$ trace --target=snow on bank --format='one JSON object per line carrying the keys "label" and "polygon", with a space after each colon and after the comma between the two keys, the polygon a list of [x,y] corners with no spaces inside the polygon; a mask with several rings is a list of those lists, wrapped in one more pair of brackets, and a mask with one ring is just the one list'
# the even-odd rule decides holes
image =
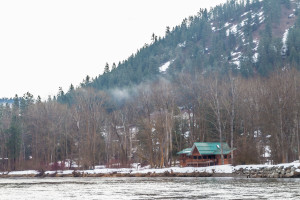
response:
{"label": "snow on bank", "polygon": [[245,169],[253,169],[268,168],[279,167],[283,167],[284,169],[287,168],[292,167],[299,168],[300,166],[299,160],[298,162],[286,163],[275,165],[267,165],[269,164],[261,165],[239,165],[234,167],[233,166],[234,170]]}
{"label": "snow on bank", "polygon": [[[88,174],[110,174],[114,173],[127,174],[135,174],[139,173],[143,174],[152,173],[161,174],[167,172],[165,171],[176,173],[190,173],[197,172],[204,173],[202,172],[211,173],[220,173],[229,174],[233,173],[238,170],[243,169],[255,169],[266,168],[281,167],[286,168],[291,167],[295,167],[297,172],[300,172],[300,164],[298,160],[297,162],[280,164],[276,165],[241,165],[235,166],[227,165],[223,165],[204,167],[186,167],[182,168],[180,167],[158,168],[160,169],[149,168],[149,166],[141,168],[140,167],[130,168],[118,168],[120,169],[112,168],[105,168],[101,167],[101,168],[96,167],[96,169],[92,170],[76,170],[78,172]],[[15,176],[13,175],[35,175],[40,173],[34,170],[28,170],[26,171],[0,172],[2,174]],[[62,170],[64,171],[58,170],[60,171],[45,171],[45,174],[54,174],[54,173],[66,175],[71,174],[74,170]]]}
{"label": "snow on bank", "polygon": [[25,171],[14,171],[7,173],[9,172],[2,172],[2,174],[13,175],[29,175],[34,174],[35,175],[39,173],[38,171],[32,170],[27,170]]}

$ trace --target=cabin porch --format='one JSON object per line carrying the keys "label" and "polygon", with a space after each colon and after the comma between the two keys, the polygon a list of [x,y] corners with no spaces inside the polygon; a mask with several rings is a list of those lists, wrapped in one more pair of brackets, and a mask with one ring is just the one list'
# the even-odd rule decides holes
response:
{"label": "cabin porch", "polygon": [[[213,155],[195,156],[193,155],[189,156],[185,155],[187,154],[182,154],[180,157],[180,166],[185,167],[204,167],[217,165],[221,165],[222,163],[221,159],[221,155]],[[231,164],[231,155],[224,155],[224,164]]]}

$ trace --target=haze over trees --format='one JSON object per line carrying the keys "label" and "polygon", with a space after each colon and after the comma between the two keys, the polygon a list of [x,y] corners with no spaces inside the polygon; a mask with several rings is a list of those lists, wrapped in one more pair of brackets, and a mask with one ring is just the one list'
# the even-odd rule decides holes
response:
{"label": "haze over trees", "polygon": [[[264,163],[266,151],[271,150],[269,159],[277,163],[299,160],[300,152],[299,124],[300,120],[300,76],[299,67],[300,61],[299,46],[300,38],[297,2],[285,0],[242,1],[239,3],[232,0],[211,10],[201,9],[197,15],[184,20],[180,25],[173,28],[167,27],[165,37],[159,37],[152,33],[152,44],[147,44],[126,60],[110,66],[107,62],[103,74],[93,78],[87,76],[77,88],[72,84],[66,93],[60,87],[56,97],[51,97],[46,101],[41,101],[40,97],[36,98],[28,92],[21,97],[16,96],[8,103],[0,104],[0,168],[6,170],[29,169],[57,169],[59,161],[71,160],[85,169],[93,168],[97,165],[106,165],[110,167],[129,166],[133,161],[154,167],[163,167],[175,165],[177,158],[176,152],[191,146],[195,142],[226,142],[232,147],[237,148],[236,153],[233,157],[233,163],[237,164]],[[281,38],[287,29],[287,38]],[[165,71],[160,67],[169,64]]]}

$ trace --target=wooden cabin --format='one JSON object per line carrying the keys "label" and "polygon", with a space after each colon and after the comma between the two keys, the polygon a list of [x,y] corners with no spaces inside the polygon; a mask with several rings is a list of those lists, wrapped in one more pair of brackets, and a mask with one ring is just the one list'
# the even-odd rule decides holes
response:
{"label": "wooden cabin", "polygon": [[[221,143],[217,142],[197,142],[193,144],[192,148],[188,148],[181,151],[177,153],[179,155],[180,165],[182,167],[200,167],[218,165],[222,165],[221,156]],[[231,164],[231,152],[236,149],[231,149],[228,145],[227,143],[222,143],[223,148],[224,164]]]}

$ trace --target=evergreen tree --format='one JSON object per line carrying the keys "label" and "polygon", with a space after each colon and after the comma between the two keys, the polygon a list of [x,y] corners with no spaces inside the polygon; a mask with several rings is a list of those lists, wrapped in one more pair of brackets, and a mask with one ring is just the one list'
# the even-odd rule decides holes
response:
{"label": "evergreen tree", "polygon": [[41,97],[38,95],[36,102],[37,104],[42,103]]}
{"label": "evergreen tree", "polygon": [[13,114],[17,116],[19,115],[20,103],[20,101],[18,96],[17,93],[13,99],[13,103],[12,108],[13,110]]}
{"label": "evergreen tree", "polygon": [[16,170],[16,162],[20,154],[21,146],[21,127],[19,117],[15,115],[14,114],[11,123],[10,128],[6,131],[8,135],[7,150],[8,148],[8,156],[10,160],[11,164],[11,168],[12,170]]}
{"label": "evergreen tree", "polygon": [[250,0],[247,0],[246,3],[246,11],[249,11],[250,9]]}
{"label": "evergreen tree", "polygon": [[21,99],[20,104],[20,109],[21,115],[24,115],[28,108],[30,106],[34,104],[34,98],[32,94],[28,92],[26,94],[25,93]]}
{"label": "evergreen tree", "polygon": [[104,74],[107,73],[109,73],[110,72],[109,65],[107,62],[104,69]]}
{"label": "evergreen tree", "polygon": [[84,84],[87,86],[90,82],[90,76],[87,75],[85,79]]}
{"label": "evergreen tree", "polygon": [[166,36],[170,34],[170,27],[168,25],[166,28],[166,34],[165,32]]}
{"label": "evergreen tree", "polygon": [[70,92],[74,91],[74,87],[73,84],[71,84],[69,89],[69,93]]}
{"label": "evergreen tree", "polygon": [[117,68],[115,63],[113,63],[112,68],[112,70],[115,70]]}
{"label": "evergreen tree", "polygon": [[64,91],[63,91],[62,87],[59,87],[59,91],[57,95],[57,99],[54,95],[53,101],[54,100],[55,102],[56,98],[58,102],[61,103],[67,103],[67,96],[66,96]]}

